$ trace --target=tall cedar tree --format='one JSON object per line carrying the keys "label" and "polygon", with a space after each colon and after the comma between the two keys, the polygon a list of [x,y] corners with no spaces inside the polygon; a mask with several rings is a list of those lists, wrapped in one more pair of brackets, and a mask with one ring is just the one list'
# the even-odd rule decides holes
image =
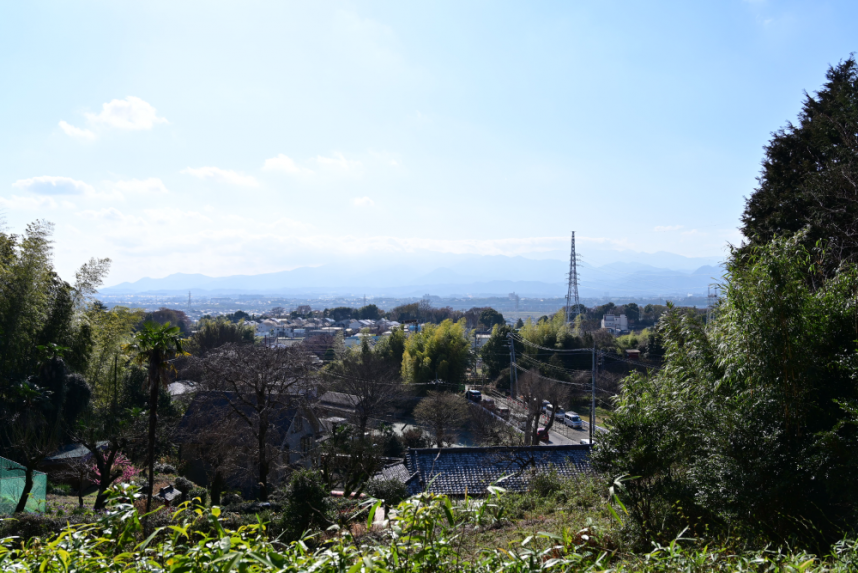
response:
{"label": "tall cedar tree", "polygon": [[806,246],[811,247],[821,240],[826,242],[827,250],[835,256],[835,261],[845,260],[854,261],[858,258],[858,130],[858,69],[854,56],[828,69],[826,84],[814,95],[807,94],[796,124],[790,123],[775,133],[767,146],[757,189],[747,200],[742,219],[742,230],[752,246],[764,245],[777,236],[788,236],[806,227],[808,231],[804,236]]}

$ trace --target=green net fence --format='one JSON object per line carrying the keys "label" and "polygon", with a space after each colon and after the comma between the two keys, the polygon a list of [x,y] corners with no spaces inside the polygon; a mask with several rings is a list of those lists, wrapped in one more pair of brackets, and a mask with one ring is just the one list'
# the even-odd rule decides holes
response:
{"label": "green net fence", "polygon": [[[23,492],[25,483],[25,467],[9,459],[0,457],[0,514],[13,512]],[[26,512],[44,511],[47,485],[47,477],[45,473],[34,471],[33,478],[33,487],[25,508]]]}

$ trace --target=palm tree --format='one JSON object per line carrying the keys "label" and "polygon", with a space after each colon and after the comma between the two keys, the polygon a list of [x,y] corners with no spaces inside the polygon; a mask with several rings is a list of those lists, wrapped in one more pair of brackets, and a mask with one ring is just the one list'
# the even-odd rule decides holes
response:
{"label": "palm tree", "polygon": [[182,341],[179,327],[172,326],[168,322],[163,325],[153,322],[146,322],[135,336],[133,342],[125,346],[125,350],[131,352],[136,363],[147,366],[148,373],[149,405],[148,460],[148,490],[146,512],[150,511],[154,485],[154,464],[157,418],[157,408],[160,386],[166,386],[168,382],[167,373],[171,370],[175,370],[170,361],[175,357],[186,355],[182,348]]}

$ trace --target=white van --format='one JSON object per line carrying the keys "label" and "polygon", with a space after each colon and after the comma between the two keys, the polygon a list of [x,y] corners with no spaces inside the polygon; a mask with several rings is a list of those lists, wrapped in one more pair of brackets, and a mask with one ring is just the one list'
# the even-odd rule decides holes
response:
{"label": "white van", "polygon": [[582,429],[583,426],[582,421],[579,415],[573,412],[567,412],[563,419],[565,424],[570,427],[577,429]]}

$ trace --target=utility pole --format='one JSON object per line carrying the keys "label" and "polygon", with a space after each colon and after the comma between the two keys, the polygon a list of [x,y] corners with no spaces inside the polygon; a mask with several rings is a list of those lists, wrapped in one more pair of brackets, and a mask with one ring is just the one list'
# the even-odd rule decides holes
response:
{"label": "utility pole", "polygon": [[510,395],[513,400],[516,400],[517,396],[516,392],[517,382],[517,374],[514,344],[512,333],[509,333],[508,337],[510,348]]}
{"label": "utility pole", "polygon": [[707,299],[706,328],[709,328],[711,321],[714,317],[715,310],[718,300],[718,284],[711,284],[708,286]]}
{"label": "utility pole", "polygon": [[[577,258],[575,242],[575,233],[573,230],[571,240],[570,264],[568,276],[568,287],[566,299],[566,323],[569,324],[577,317],[580,312],[580,304],[578,291],[579,281],[577,273]],[[574,312],[572,309],[574,304]]]}
{"label": "utility pole", "polygon": [[592,357],[592,374],[590,418],[589,427],[590,447],[592,450],[595,431],[595,392],[596,370],[596,347],[594,342]]}

